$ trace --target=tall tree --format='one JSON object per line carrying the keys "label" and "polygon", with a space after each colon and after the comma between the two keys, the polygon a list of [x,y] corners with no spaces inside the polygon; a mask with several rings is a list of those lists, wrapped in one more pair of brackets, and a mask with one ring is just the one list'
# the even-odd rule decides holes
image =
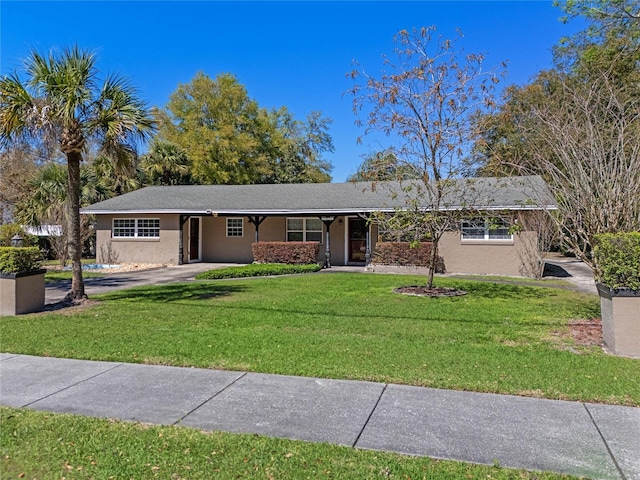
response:
{"label": "tall tree", "polygon": [[100,81],[95,54],[75,46],[58,53],[51,52],[48,56],[34,50],[25,63],[26,77],[24,81],[17,73],[0,78],[0,141],[5,145],[21,138],[48,137],[55,141],[66,158],[68,175],[67,192],[66,228],[69,233],[69,253],[72,260],[73,276],[71,291],[67,296],[67,300],[74,301],[85,297],[81,263],[80,168],[89,141],[95,139],[105,153],[114,156],[133,150],[136,138],[146,138],[154,127],[154,122],[146,107],[130,84],[118,75],[111,75]]}
{"label": "tall tree", "polygon": [[366,156],[362,163],[359,166],[357,172],[348,177],[346,181],[353,182],[364,182],[387,181],[400,179],[405,180],[419,178],[420,172],[415,172],[411,165],[404,163],[399,163],[397,158],[392,151],[381,151]]}
{"label": "tall tree", "polygon": [[[427,285],[431,289],[437,264],[439,240],[446,231],[459,226],[460,216],[465,210],[447,208],[452,201],[459,205],[472,205],[476,193],[470,183],[453,181],[466,174],[470,167],[463,161],[465,151],[477,133],[472,118],[477,109],[488,109],[494,105],[493,90],[500,77],[496,73],[483,71],[484,56],[479,54],[466,54],[452,41],[437,35],[435,26],[410,31],[402,30],[395,37],[394,56],[384,58],[385,71],[378,77],[371,76],[357,64],[350,76],[358,83],[352,90],[355,113],[365,112],[366,133],[376,131],[397,137],[399,145],[389,148],[400,164],[417,173],[418,180],[397,179],[401,182],[393,195],[403,200],[406,205],[388,220],[395,230],[403,229],[408,232],[423,229],[432,243],[431,262]],[[377,220],[386,221],[384,215]]]}
{"label": "tall tree", "polygon": [[192,163],[192,174],[198,182],[213,184],[241,184],[252,183],[253,179],[266,171],[266,160],[259,148],[258,122],[259,108],[256,102],[249,98],[245,88],[231,74],[222,74],[212,79],[200,71],[189,84],[180,85],[172,95],[165,111],[160,113],[160,139],[175,144],[188,152]]}
{"label": "tall tree", "polygon": [[[63,165],[53,162],[42,166],[29,183],[30,195],[18,205],[17,219],[21,224],[34,226],[47,225],[63,225],[67,209],[68,184],[68,178],[66,170]],[[98,176],[93,168],[88,165],[80,165],[80,205],[85,206],[114,196],[107,178]],[[63,228],[60,236],[51,238],[51,245],[57,259],[65,266],[68,259],[68,248],[70,232]],[[81,244],[85,245],[95,234],[90,225],[94,219],[87,216],[83,216],[80,223],[81,235]]]}
{"label": "tall tree", "polygon": [[36,172],[38,167],[36,158],[29,145],[17,145],[13,148],[9,149],[0,152],[0,225],[6,221],[11,221],[16,205],[29,196],[29,181]]}
{"label": "tall tree", "polygon": [[328,151],[333,152],[333,143],[328,131],[331,121],[323,117],[320,112],[313,112],[308,115],[306,122],[296,120],[285,106],[279,109],[263,113],[263,124],[261,146],[267,159],[268,171],[257,179],[255,183],[321,183],[330,181],[331,164],[322,158],[322,153]]}
{"label": "tall tree", "polygon": [[95,174],[109,190],[111,196],[117,196],[140,188],[142,184],[141,180],[142,176],[136,152],[123,151],[115,157],[100,153],[90,160],[91,168]]}
{"label": "tall tree", "polygon": [[189,84],[181,85],[171,96],[166,110],[158,112],[161,127],[158,137],[160,141],[172,143],[187,151],[191,165],[191,174],[197,182],[211,184],[292,183],[316,181],[329,181],[330,164],[322,159],[322,153],[334,149],[327,129],[330,121],[316,112],[311,113],[306,122],[295,120],[285,107],[270,111],[260,107],[256,101],[250,98],[244,86],[232,74],[220,74],[214,80],[203,73],[198,73]]}
{"label": "tall tree", "polygon": [[474,152],[485,159],[484,174],[528,173],[539,174],[546,179],[558,202],[558,213],[552,216],[565,244],[586,263],[592,264],[591,250],[593,235],[600,233],[640,230],[640,67],[640,22],[638,4],[627,0],[605,1],[572,0],[560,3],[570,17],[580,16],[587,21],[587,28],[562,42],[555,51],[555,68],[540,73],[531,84],[520,87],[510,87],[498,115],[480,117],[480,123],[486,127],[481,141],[476,143]]}
{"label": "tall tree", "polygon": [[149,152],[142,157],[141,167],[146,177],[148,183],[154,185],[170,185],[191,184],[190,163],[185,150],[172,143],[155,140],[152,144]]}

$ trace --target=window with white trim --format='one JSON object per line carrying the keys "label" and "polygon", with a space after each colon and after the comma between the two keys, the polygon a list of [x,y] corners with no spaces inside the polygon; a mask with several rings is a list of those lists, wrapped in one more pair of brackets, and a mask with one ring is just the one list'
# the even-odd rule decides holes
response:
{"label": "window with white trim", "polygon": [[155,218],[119,218],[113,219],[112,228],[112,238],[159,238],[160,234],[160,224],[159,219]]}
{"label": "window with white trim", "polygon": [[487,218],[477,217],[463,220],[461,226],[461,236],[462,240],[513,240],[513,236],[509,231],[509,226],[506,220],[502,218]]}
{"label": "window with white trim", "polygon": [[233,218],[231,217],[226,219],[226,237],[243,237],[243,228],[244,222],[243,218]]}
{"label": "window with white trim", "polygon": [[286,241],[314,241],[322,243],[323,225],[322,221],[318,218],[287,218],[286,221],[287,232]]}

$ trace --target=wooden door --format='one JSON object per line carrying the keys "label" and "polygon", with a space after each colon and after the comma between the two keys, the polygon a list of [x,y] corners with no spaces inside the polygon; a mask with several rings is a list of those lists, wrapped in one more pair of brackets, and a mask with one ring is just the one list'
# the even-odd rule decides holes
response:
{"label": "wooden door", "polygon": [[200,218],[196,217],[190,217],[189,236],[189,262],[195,262],[201,260],[200,251]]}
{"label": "wooden door", "polygon": [[366,260],[366,238],[368,227],[365,220],[360,218],[348,218],[348,262],[353,263],[364,263]]}

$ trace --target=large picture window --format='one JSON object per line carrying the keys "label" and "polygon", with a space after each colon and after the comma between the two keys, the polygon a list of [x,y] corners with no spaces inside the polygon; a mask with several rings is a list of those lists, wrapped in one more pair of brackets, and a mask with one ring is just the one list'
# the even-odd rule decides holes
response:
{"label": "large picture window", "polygon": [[159,219],[147,218],[128,218],[124,219],[113,219],[112,232],[112,238],[159,238],[160,234],[160,226]]}
{"label": "large picture window", "polygon": [[461,236],[462,240],[513,240],[512,234],[509,231],[509,226],[506,220],[501,218],[484,218],[478,217],[462,221],[461,230]]}
{"label": "large picture window", "polygon": [[322,221],[318,218],[287,218],[287,241],[313,241],[322,243],[323,225]]}
{"label": "large picture window", "polygon": [[226,218],[226,237],[243,237],[243,218]]}

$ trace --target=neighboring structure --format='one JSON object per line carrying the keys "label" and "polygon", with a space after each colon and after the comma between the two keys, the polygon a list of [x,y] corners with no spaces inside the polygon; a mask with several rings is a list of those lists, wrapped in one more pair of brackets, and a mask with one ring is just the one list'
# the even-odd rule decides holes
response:
{"label": "neighboring structure", "polygon": [[[248,185],[235,186],[219,185],[148,187],[86,207],[81,213],[96,215],[97,261],[105,263],[158,263],[177,264],[194,262],[249,263],[253,261],[251,244],[256,241],[317,241],[321,243],[319,262],[325,261],[326,252],[330,251],[331,265],[365,265],[368,249],[374,252],[379,230],[367,222],[367,216],[374,212],[392,212],[403,205],[390,194],[395,184],[380,182],[373,188],[370,182],[356,183]],[[440,242],[440,254],[444,259],[447,272],[518,275],[523,236],[536,235],[533,231],[511,235],[507,223],[495,229],[495,224],[510,218],[523,211],[555,208],[554,202],[543,180],[537,176],[459,180],[472,184],[476,193],[473,205],[448,202],[449,207],[470,210],[469,218],[462,223],[459,231],[447,233]]]}

